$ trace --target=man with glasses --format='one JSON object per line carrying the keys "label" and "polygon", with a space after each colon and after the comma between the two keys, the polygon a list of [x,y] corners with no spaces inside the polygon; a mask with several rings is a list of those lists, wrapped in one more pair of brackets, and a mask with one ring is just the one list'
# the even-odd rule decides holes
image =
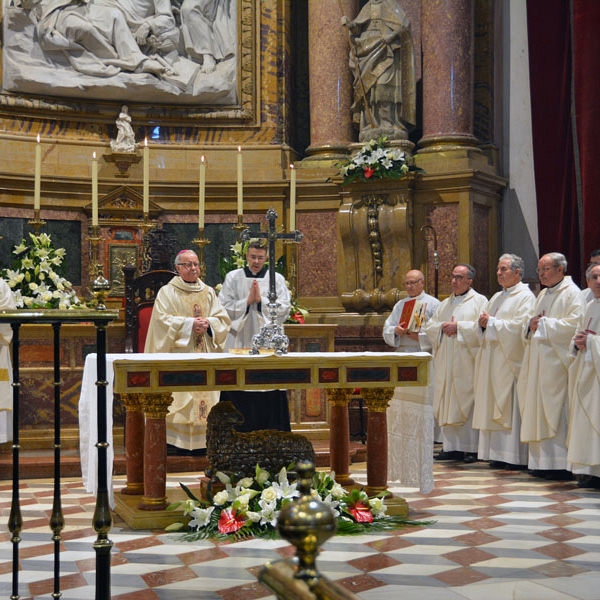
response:
{"label": "man with glasses", "polygon": [[463,460],[468,463],[477,462],[478,440],[478,431],[472,428],[474,397],[473,381],[475,357],[481,341],[478,319],[487,301],[486,297],[471,288],[476,273],[474,268],[468,264],[461,263],[453,267],[451,277],[452,295],[442,302],[424,329],[433,347],[434,391],[434,411],[438,424],[441,428],[442,450],[435,456],[436,460]]}
{"label": "man with glasses", "polygon": [[[270,322],[270,315],[267,309],[269,289],[269,274],[267,264],[268,257],[266,239],[249,241],[246,256],[247,266],[229,272],[226,276],[219,294],[220,301],[230,317],[232,324],[225,346],[227,350],[235,348],[248,349],[252,347],[253,335],[260,333],[261,327]],[[255,391],[227,391],[221,393],[221,400],[231,401],[244,418],[244,423],[235,427],[237,430],[246,432],[263,429],[275,429],[287,431],[291,429],[287,394],[285,390]],[[291,303],[290,294],[284,278],[281,274],[275,272],[275,279],[277,299],[276,320],[279,325],[283,324],[289,316]]]}
{"label": "man with glasses", "polygon": [[520,441],[520,415],[516,391],[516,384],[524,353],[522,330],[533,314],[535,297],[528,285],[522,282],[524,267],[523,259],[513,254],[503,254],[499,260],[496,272],[498,284],[503,288],[494,295],[485,307],[478,320],[482,335],[482,344],[476,357],[474,379],[475,404],[472,425],[479,430],[479,440],[478,459],[489,460],[491,468],[513,468],[526,466],[528,459],[527,445]]}
{"label": "man with glasses", "polygon": [[[158,291],[150,320],[144,351],[154,353],[201,353],[222,352],[231,322],[212,287],[207,286],[200,278],[200,265],[196,253],[191,250],[182,250],[176,255],[175,268],[178,274]],[[219,392],[172,392],[173,400],[167,416],[167,443],[184,451],[179,454],[191,453],[200,454],[206,447],[206,419],[210,410],[219,400]]]}
{"label": "man with glasses", "polygon": [[[427,386],[421,386],[397,388],[387,411],[388,443],[388,480],[393,481],[400,481],[407,486],[420,486],[421,492],[426,493],[432,490],[433,481],[428,482],[419,478],[426,471],[425,466],[429,460],[429,466],[432,472],[432,462],[431,450],[434,441],[433,396],[432,370],[430,365]],[[427,337],[422,331],[422,327],[432,316],[440,303],[438,299],[424,292],[425,281],[423,273],[418,270],[411,270],[405,274],[404,283],[407,296],[396,303],[383,328],[383,340],[398,352],[408,352],[431,351],[431,346]],[[420,446],[415,443],[414,431],[408,431],[410,426],[414,427],[418,422],[424,437],[423,447],[427,448],[428,456],[422,455]]]}
{"label": "man with glasses", "polygon": [[545,288],[538,295],[534,308],[533,316],[524,326],[525,351],[517,385],[517,392],[522,419],[521,432],[521,441],[529,444],[528,464],[531,474],[555,480],[567,480],[573,477],[567,470],[567,456],[566,441],[568,417],[568,396],[567,389],[570,345],[583,310],[581,290],[566,273],[567,263],[565,256],[557,251],[542,256],[539,260],[537,272],[541,283]]}
{"label": "man with glasses", "polygon": [[[431,317],[440,303],[438,299],[425,293],[424,288],[425,282],[423,273],[418,270],[411,270],[406,275],[404,280],[407,296],[396,303],[385,323],[383,329],[383,340],[390,346],[401,352],[429,351],[431,347],[425,334],[421,332],[421,328]],[[408,318],[402,316],[407,313],[406,306],[410,309]],[[414,326],[410,327],[411,316]]]}

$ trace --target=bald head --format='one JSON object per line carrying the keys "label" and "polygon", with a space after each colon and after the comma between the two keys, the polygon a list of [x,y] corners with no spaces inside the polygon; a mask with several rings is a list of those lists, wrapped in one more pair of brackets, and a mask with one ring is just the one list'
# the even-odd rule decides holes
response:
{"label": "bald head", "polygon": [[418,270],[411,270],[405,274],[404,284],[407,294],[411,297],[415,297],[422,293],[424,288],[424,276],[422,272]]}

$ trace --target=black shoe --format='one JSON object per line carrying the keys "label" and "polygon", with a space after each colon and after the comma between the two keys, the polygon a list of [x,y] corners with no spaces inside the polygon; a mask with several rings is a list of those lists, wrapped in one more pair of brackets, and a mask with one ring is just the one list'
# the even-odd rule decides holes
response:
{"label": "black shoe", "polygon": [[546,473],[545,478],[549,480],[556,481],[571,481],[574,477],[572,473],[566,470],[547,470]]}
{"label": "black shoe", "polygon": [[434,460],[443,461],[459,461],[464,459],[464,453],[460,451],[449,451],[447,452],[442,450],[438,454],[434,456]]}
{"label": "black shoe", "polygon": [[494,469],[503,469],[507,468],[507,464],[501,461],[491,460],[489,463],[489,468]]}
{"label": "black shoe", "polygon": [[531,470],[531,469],[527,472],[531,475],[535,477],[544,478],[546,477],[547,471],[545,470]]}
{"label": "black shoe", "polygon": [[507,470],[512,470],[510,471],[519,470],[523,470],[527,469],[527,465],[520,465],[516,464],[506,463],[505,468]]}
{"label": "black shoe", "polygon": [[577,487],[582,488],[588,488],[592,487],[592,483],[593,477],[588,475],[577,475],[576,477],[577,483]]}
{"label": "black shoe", "polygon": [[469,464],[474,463],[478,461],[477,453],[465,453],[464,457],[463,462]]}

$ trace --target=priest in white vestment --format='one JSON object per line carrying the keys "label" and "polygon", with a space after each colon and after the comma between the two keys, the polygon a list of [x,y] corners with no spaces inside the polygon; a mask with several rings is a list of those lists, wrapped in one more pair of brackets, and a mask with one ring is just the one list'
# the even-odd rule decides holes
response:
{"label": "priest in white vestment", "polygon": [[568,369],[570,362],[570,346],[583,310],[583,305],[580,288],[566,275],[567,263],[565,256],[554,251],[541,257],[537,269],[541,285],[546,286],[538,295],[534,309],[534,315],[524,327],[525,352],[517,386],[517,391],[522,420],[521,431],[521,440],[529,444],[528,467],[533,474],[552,479],[567,479],[573,476],[567,472],[567,456],[566,441],[568,417]]}
{"label": "priest in white vestment", "polygon": [[[262,326],[272,322],[267,306],[270,285],[269,272],[266,264],[268,256],[265,240],[250,240],[246,254],[247,266],[230,272],[226,276],[218,298],[231,319],[231,328],[225,344],[226,350],[237,348],[251,348],[253,344],[253,337],[261,331]],[[221,391],[221,399],[231,401],[244,417],[244,423],[235,428],[245,432],[261,429],[276,429],[289,431],[291,427],[287,394],[285,390],[278,390],[253,392],[241,391]],[[276,308],[275,319],[280,326],[289,318],[291,301],[290,294],[284,278],[281,274],[275,273]]]}
{"label": "priest in white vestment", "polygon": [[[176,256],[175,265],[178,275],[160,289],[157,295],[149,325],[144,352],[151,353],[170,352],[191,353],[222,352],[231,322],[225,310],[221,305],[214,289],[200,280],[199,260],[193,250],[183,250]],[[219,400],[219,391],[205,392],[173,392],[173,400],[166,418],[167,430],[167,443],[184,450],[191,451],[206,448],[206,421],[209,411]]]}
{"label": "priest in white vestment", "polygon": [[578,330],[572,341],[572,355],[574,359],[569,368],[569,426],[567,440],[568,451],[567,456],[568,467],[578,478],[580,487],[589,487],[600,488],[600,273],[600,264],[591,264],[586,271],[588,288],[592,290],[594,298],[587,306],[585,313],[579,324]]}
{"label": "priest in white vestment", "polygon": [[[13,431],[12,424],[12,403],[13,399],[12,380],[12,368],[10,354],[10,343],[12,339],[12,328],[9,323],[0,324],[0,443],[10,442],[13,438],[12,435]],[[0,310],[15,310],[16,306],[12,292],[9,286],[4,279],[0,278]]]}
{"label": "priest in white vestment", "polygon": [[[388,481],[401,481],[404,486],[419,487],[422,493],[428,493],[433,489],[432,464],[432,451],[434,441],[433,394],[432,367],[429,362],[428,386],[400,387],[396,388],[387,412],[388,446]],[[440,303],[438,299],[424,292],[425,279],[423,273],[418,270],[410,270],[405,276],[404,280],[407,296],[396,303],[386,321],[383,328],[383,340],[397,352],[431,352],[431,344],[422,329],[424,325],[432,316]]]}
{"label": "priest in white vestment", "polygon": [[[588,282],[588,287],[582,291],[583,301],[584,305],[588,303],[594,299],[594,293]],[[588,265],[588,268],[593,265],[600,265],[600,249],[596,249],[591,252],[590,257],[590,261]]]}
{"label": "priest in white vestment", "polygon": [[441,429],[442,451],[436,456],[436,460],[445,460],[464,459],[466,463],[477,461],[478,441],[478,431],[472,428],[472,421],[474,400],[473,379],[475,358],[481,341],[478,320],[487,298],[473,290],[471,286],[476,273],[474,268],[467,264],[456,264],[452,270],[451,283],[453,294],[441,303],[429,322],[425,326],[425,331],[432,345],[433,352],[434,388],[434,414]]}
{"label": "priest in white vestment", "polygon": [[502,289],[493,296],[484,308],[479,320],[482,342],[475,361],[474,384],[475,403],[473,417],[473,427],[479,430],[478,459],[489,460],[492,468],[508,468],[527,465],[528,455],[527,445],[520,441],[521,422],[516,390],[517,377],[520,371],[524,352],[522,329],[533,315],[535,297],[528,285],[522,282],[524,267],[523,259],[513,254],[502,254],[497,267],[497,280]]}

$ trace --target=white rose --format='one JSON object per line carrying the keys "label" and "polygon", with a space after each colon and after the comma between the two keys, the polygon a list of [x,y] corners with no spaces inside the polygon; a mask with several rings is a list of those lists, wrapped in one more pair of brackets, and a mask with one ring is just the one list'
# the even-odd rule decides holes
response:
{"label": "white rose", "polygon": [[265,501],[266,502],[272,502],[276,501],[277,497],[277,493],[275,489],[274,489],[272,485],[271,487],[267,488],[264,489],[261,494],[261,499]]}
{"label": "white rose", "polygon": [[223,490],[214,495],[213,499],[213,503],[217,506],[221,506],[226,503],[228,499],[228,495],[227,491]]}

